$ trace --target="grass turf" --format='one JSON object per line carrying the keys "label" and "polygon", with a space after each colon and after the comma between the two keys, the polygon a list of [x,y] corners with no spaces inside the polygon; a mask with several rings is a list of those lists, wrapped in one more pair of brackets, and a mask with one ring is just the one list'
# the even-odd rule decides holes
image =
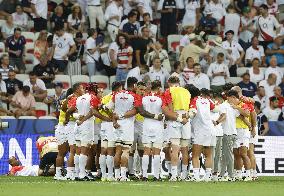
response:
{"label": "grass turf", "polygon": [[0,196],[15,196],[19,195],[24,196],[71,196],[75,195],[77,196],[82,195],[86,196],[90,195],[95,196],[119,196],[121,195],[126,196],[130,195],[135,196],[146,196],[148,195],[155,196],[159,195],[164,196],[170,195],[171,196],[179,196],[186,195],[197,196],[201,195],[220,196],[284,196],[284,177],[260,177],[259,181],[249,182],[221,182],[215,183],[211,182],[209,183],[201,182],[197,183],[193,182],[81,182],[59,181],[54,181],[53,178],[48,177],[14,177],[0,176]]}

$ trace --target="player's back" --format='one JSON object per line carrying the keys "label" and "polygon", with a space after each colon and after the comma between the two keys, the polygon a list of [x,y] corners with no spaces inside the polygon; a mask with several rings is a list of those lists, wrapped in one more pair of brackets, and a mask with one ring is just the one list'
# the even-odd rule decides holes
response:
{"label": "player's back", "polygon": [[76,105],[77,111],[78,109],[78,114],[83,115],[89,114],[87,113],[89,112],[91,107],[90,103],[92,96],[91,98],[91,94],[87,93],[77,98]]}
{"label": "player's back", "polygon": [[121,91],[115,94],[113,99],[114,103],[114,111],[119,115],[124,114],[128,111],[132,110],[134,108],[135,98],[136,95],[132,92],[128,91]]}
{"label": "player's back", "polygon": [[40,151],[40,156],[42,157],[49,152],[58,152],[58,148],[57,139],[55,137],[51,136],[49,137],[41,137],[37,140],[36,145],[38,149],[39,153]]}
{"label": "player's back", "polygon": [[188,111],[189,109],[190,102],[191,96],[189,92],[189,91],[182,87],[170,87],[170,89],[168,89],[168,92],[165,92],[165,96],[169,96],[166,94],[170,93],[172,103],[174,111],[183,110]]}
{"label": "player's back", "polygon": [[154,114],[158,114],[162,112],[163,98],[160,96],[156,94],[151,94],[144,96],[142,99],[142,103],[144,110],[150,113]]}

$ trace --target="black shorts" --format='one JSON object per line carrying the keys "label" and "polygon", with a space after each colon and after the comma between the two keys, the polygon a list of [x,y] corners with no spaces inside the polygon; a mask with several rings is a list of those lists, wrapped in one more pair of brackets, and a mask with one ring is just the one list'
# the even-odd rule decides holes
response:
{"label": "black shorts", "polygon": [[46,154],[41,158],[39,166],[39,169],[44,170],[48,170],[50,166],[54,165],[55,166],[56,164],[57,152],[50,152]]}
{"label": "black shorts", "polygon": [[58,69],[59,72],[63,72],[65,71],[68,64],[68,61],[66,60],[60,60],[52,59],[52,63],[55,69]]}

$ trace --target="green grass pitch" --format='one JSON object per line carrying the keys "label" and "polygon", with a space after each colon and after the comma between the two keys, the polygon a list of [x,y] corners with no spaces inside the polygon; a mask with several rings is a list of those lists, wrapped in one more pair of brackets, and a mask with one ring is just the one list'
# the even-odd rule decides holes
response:
{"label": "green grass pitch", "polygon": [[191,196],[202,196],[204,195],[217,196],[284,196],[284,177],[260,177],[259,181],[251,182],[222,182],[215,183],[197,182],[84,182],[54,181],[53,178],[48,177],[10,177],[2,176],[0,179],[0,196],[74,196],[90,196],[88,195],[97,196],[146,196],[150,195],[153,196],[184,196],[182,195]]}

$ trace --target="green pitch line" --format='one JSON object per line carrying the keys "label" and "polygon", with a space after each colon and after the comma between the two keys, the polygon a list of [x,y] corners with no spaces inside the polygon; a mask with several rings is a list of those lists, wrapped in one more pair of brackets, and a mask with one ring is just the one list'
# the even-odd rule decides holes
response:
{"label": "green pitch line", "polygon": [[39,177],[12,177],[0,176],[0,196],[74,196],[129,196],[175,196],[206,196],[204,195],[215,196],[284,196],[284,177],[260,177],[259,181],[251,182],[220,182],[216,183],[210,182],[211,183],[202,182],[198,183],[194,182],[81,182],[59,181],[54,181],[53,178]]}

